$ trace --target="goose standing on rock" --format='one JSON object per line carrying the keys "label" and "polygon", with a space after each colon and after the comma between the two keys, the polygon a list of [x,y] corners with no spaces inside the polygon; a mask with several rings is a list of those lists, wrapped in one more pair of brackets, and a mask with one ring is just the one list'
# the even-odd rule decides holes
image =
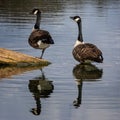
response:
{"label": "goose standing on rock", "polygon": [[72,19],[76,22],[77,22],[78,26],[78,33],[79,31],[78,36],[78,38],[74,46],[74,48],[72,52],[73,55],[75,59],[79,62],[84,63],[88,61],[92,62],[96,62],[101,63],[103,62],[103,58],[101,50],[96,47],[97,46],[90,43],[84,43],[83,40],[82,31],[82,27],[81,18],[79,16],[75,16],[73,17],[69,17]]}
{"label": "goose standing on rock", "polygon": [[28,41],[30,45],[31,46],[36,49],[41,49],[42,51],[42,55],[41,53],[40,59],[42,59],[45,49],[49,47],[51,45],[49,44],[54,44],[54,42],[51,36],[48,31],[42,30],[40,28],[41,12],[39,9],[33,9],[32,11],[32,15],[33,14],[37,16],[36,22],[34,26],[33,30],[29,37]]}

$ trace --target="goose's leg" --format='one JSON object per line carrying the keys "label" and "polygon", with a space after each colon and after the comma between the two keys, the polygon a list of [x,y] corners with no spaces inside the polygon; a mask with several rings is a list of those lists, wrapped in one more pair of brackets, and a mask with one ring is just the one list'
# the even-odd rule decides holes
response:
{"label": "goose's leg", "polygon": [[44,50],[43,48],[42,53],[40,57],[40,59],[42,59],[45,49]]}

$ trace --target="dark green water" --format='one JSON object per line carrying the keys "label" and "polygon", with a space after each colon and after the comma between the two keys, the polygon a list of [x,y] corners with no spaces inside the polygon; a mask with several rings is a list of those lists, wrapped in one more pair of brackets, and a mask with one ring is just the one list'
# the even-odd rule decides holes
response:
{"label": "dark green water", "polygon": [[[44,58],[53,63],[46,67],[42,68],[43,72],[39,69],[22,73],[23,74],[14,75],[10,77],[0,78],[0,120],[48,120],[95,120],[119,120],[120,116],[120,1],[118,0],[57,0],[50,0],[52,1],[44,0],[22,0],[18,1],[14,0],[0,0],[0,47],[1,47],[21,52],[31,55],[36,56],[40,56],[41,51],[31,48],[28,44],[28,37],[31,32],[33,26],[35,21],[35,16],[28,14],[35,7],[39,7],[43,11],[42,13],[41,28],[49,31],[55,41],[55,45],[52,46],[45,51]],[[88,66],[80,66],[73,58],[71,53],[74,44],[77,38],[77,26],[69,17],[75,15],[80,15],[82,19],[83,35],[85,42],[90,42],[95,44],[102,50],[104,58],[104,62],[100,64],[93,63],[95,64]],[[39,115],[35,115],[36,112]],[[41,91],[38,89],[42,89]]]}

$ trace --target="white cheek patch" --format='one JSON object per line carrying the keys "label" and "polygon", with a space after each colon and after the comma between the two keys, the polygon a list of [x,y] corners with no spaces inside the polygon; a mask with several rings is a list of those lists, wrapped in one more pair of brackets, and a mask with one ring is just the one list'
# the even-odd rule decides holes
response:
{"label": "white cheek patch", "polygon": [[75,20],[77,23],[79,19],[80,21],[80,18],[76,18]]}
{"label": "white cheek patch", "polygon": [[37,9],[34,13],[34,15],[36,15],[38,11]]}

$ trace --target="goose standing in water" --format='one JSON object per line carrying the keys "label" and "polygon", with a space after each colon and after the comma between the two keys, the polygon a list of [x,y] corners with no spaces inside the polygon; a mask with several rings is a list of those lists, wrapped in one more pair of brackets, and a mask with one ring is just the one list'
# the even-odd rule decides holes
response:
{"label": "goose standing in water", "polygon": [[82,27],[81,18],[79,16],[75,16],[73,17],[69,17],[72,19],[76,22],[77,22],[78,26],[78,33],[79,31],[78,36],[78,38],[74,46],[74,48],[72,52],[73,55],[75,59],[79,62],[83,63],[87,61],[89,61],[101,63],[103,62],[103,58],[101,50],[96,47],[97,46],[90,43],[84,43],[83,40],[82,31]]}
{"label": "goose standing in water", "polygon": [[33,14],[37,16],[36,22],[34,26],[33,30],[29,37],[28,41],[30,45],[31,46],[36,49],[41,49],[42,51],[42,55],[41,53],[40,59],[42,59],[45,49],[49,47],[51,45],[49,44],[54,44],[54,42],[51,36],[48,31],[42,30],[40,28],[41,12],[39,9],[33,9],[32,11],[32,15]]}

